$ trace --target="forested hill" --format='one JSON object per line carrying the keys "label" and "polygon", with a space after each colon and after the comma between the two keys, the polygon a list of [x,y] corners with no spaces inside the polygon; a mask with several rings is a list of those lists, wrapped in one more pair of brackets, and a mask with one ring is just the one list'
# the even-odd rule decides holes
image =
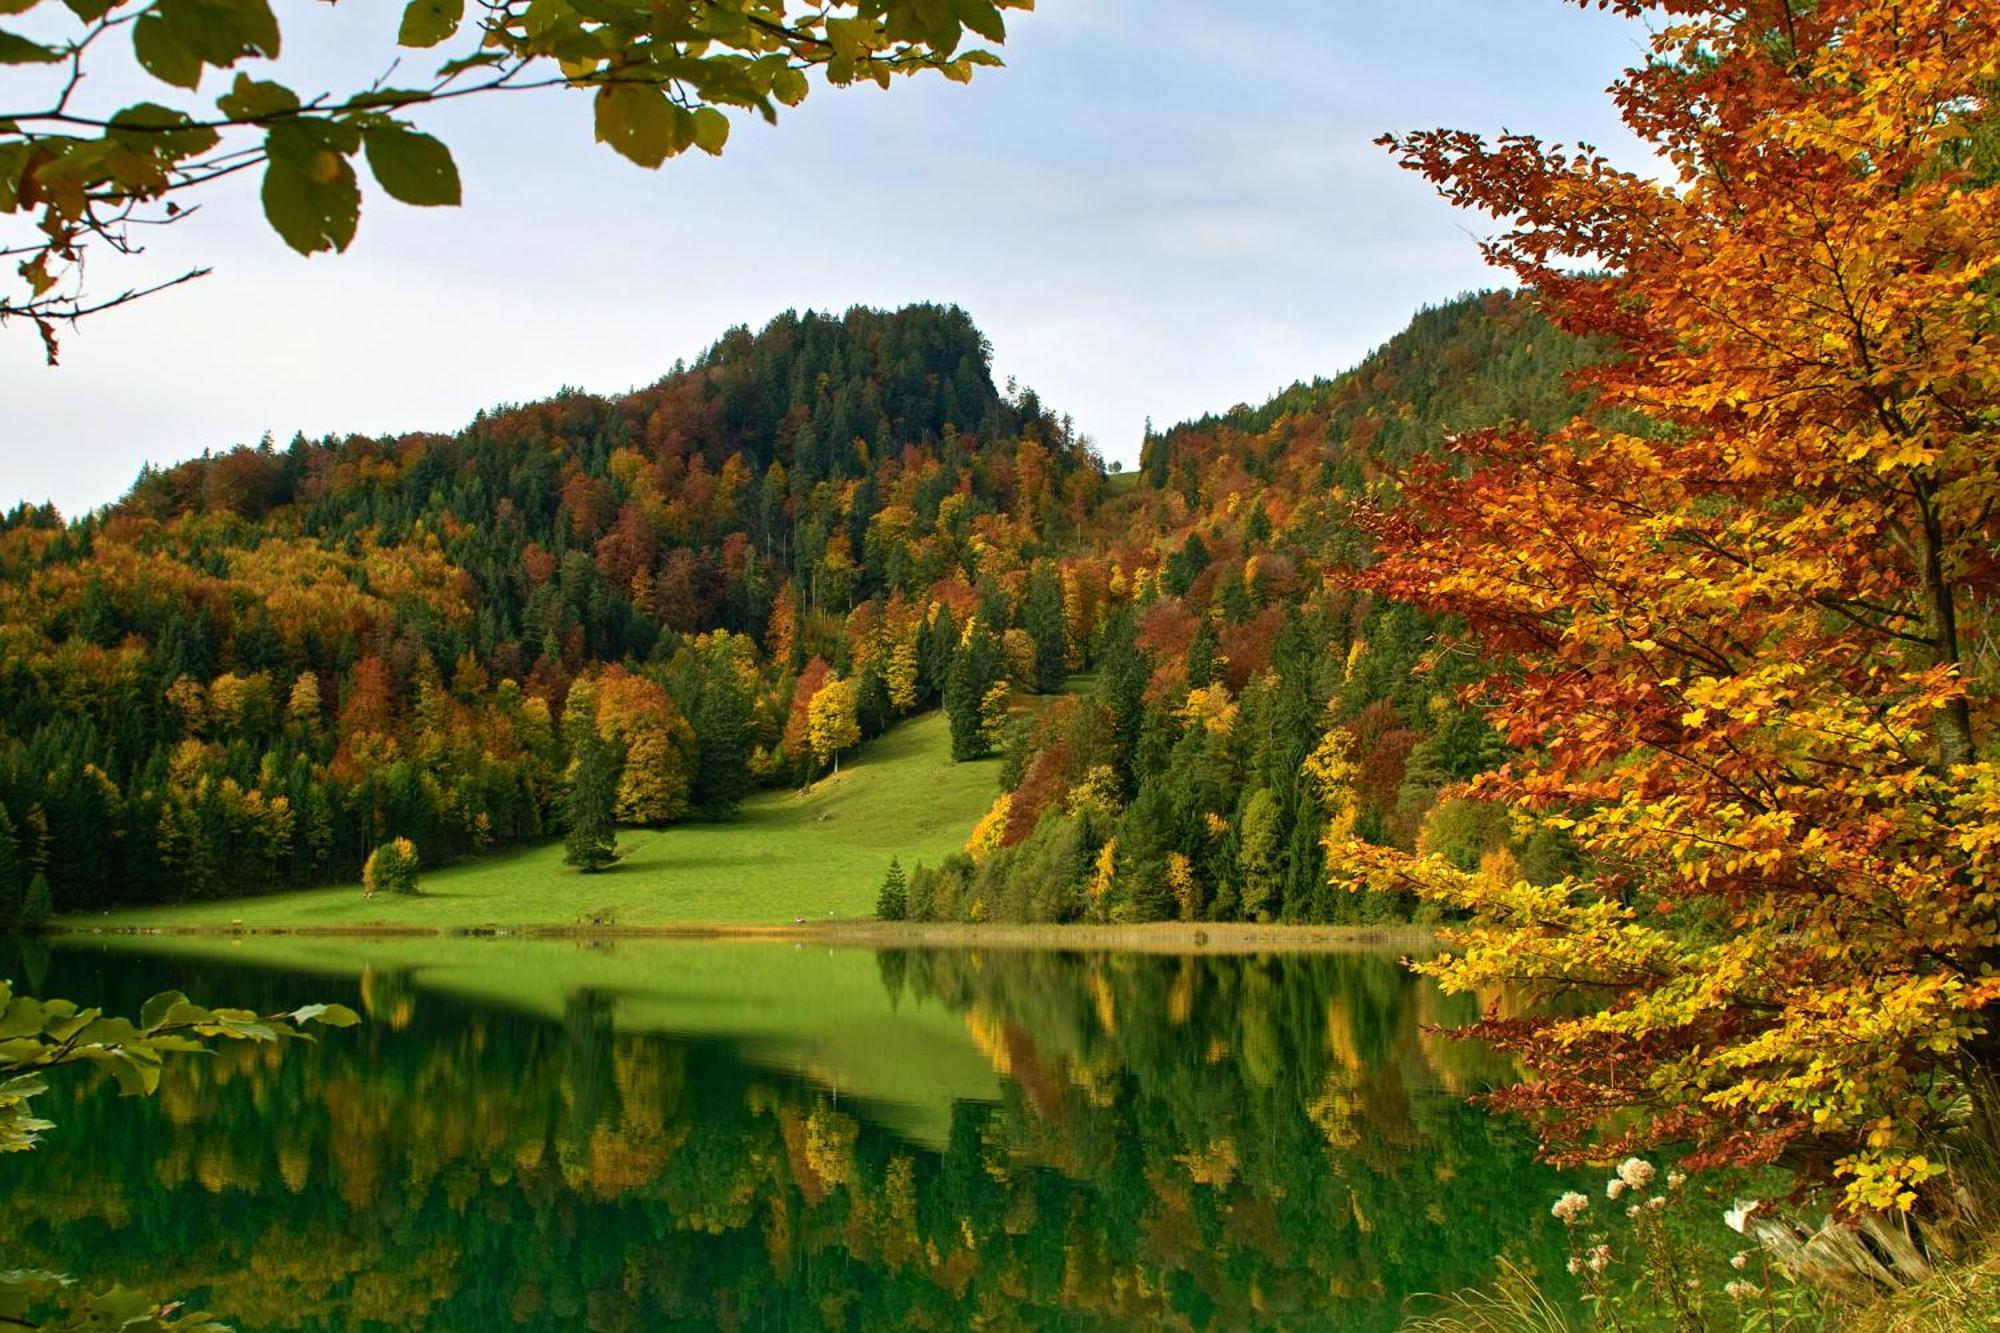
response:
{"label": "forested hill", "polygon": [[[780,584],[795,578],[810,610],[849,608],[916,575],[939,576],[949,559],[917,572],[868,562],[868,529],[884,508],[900,502],[921,523],[933,522],[946,495],[962,491],[968,521],[1021,499],[1016,444],[1033,440],[1027,488],[1093,481],[1097,467],[1030,393],[1003,399],[991,380],[989,346],[962,310],[917,305],[891,314],[858,308],[841,317],[786,313],[758,332],[733,329],[694,364],[621,399],[566,392],[545,402],[484,413],[459,435],[294,443],[287,450],[242,449],[142,475],[115,515],[169,521],[188,515],[233,515],[257,521],[256,533],[344,540],[363,533],[379,545],[430,544],[477,582],[475,647],[483,654],[517,641],[534,660],[545,636],[582,632],[584,658],[646,656],[658,631],[718,628],[761,635]],[[570,607],[531,606],[522,589],[552,582]]]}
{"label": "forested hill", "polygon": [[[1385,755],[1456,727],[1480,742],[1439,772],[1485,761],[1491,746],[1410,673],[1430,628],[1346,593],[1340,571],[1367,557],[1347,510],[1358,489],[1392,485],[1395,463],[1469,425],[1569,410],[1563,375],[1579,356],[1513,298],[1496,295],[1432,310],[1355,372],[1149,441],[1140,486],[1113,489],[1090,446],[1028,393],[997,390],[985,341],[962,311],[938,307],[783,316],[756,333],[740,328],[652,387],[613,399],[578,393],[481,414],[464,432],[242,448],[142,476],[118,506],[69,525],[44,510],[18,509],[0,529],[0,914],[39,870],[61,911],[349,878],[384,839],[411,838],[427,864],[563,829],[580,756],[611,755],[616,819],[646,826],[727,814],[752,786],[806,781],[855,740],[941,702],[960,758],[1004,752],[1003,797],[958,874],[966,892],[918,895],[920,913],[986,916],[1319,915],[1347,910],[1317,885],[1318,816],[1301,767],[1330,717],[1355,716]],[[1417,837],[1429,807],[1400,795],[1402,758],[1370,770],[1389,793],[1362,808],[1384,838]],[[1061,862],[1037,862],[1040,898],[1003,891],[1009,858],[1045,825]],[[1093,692],[1038,713],[1009,703],[1096,668]],[[1236,714],[1282,740],[1250,745]],[[1225,762],[1204,767],[1188,757],[1199,738]]]}
{"label": "forested hill", "polygon": [[1110,494],[1092,524],[1089,557],[1065,563],[1065,591],[1091,609],[1090,658],[1099,678],[1090,697],[1062,701],[1009,738],[1005,791],[964,858],[913,880],[910,914],[941,918],[1308,920],[1403,917],[1415,904],[1328,883],[1321,843],[1335,824],[1375,842],[1428,849],[1495,874],[1553,875],[1567,852],[1544,839],[1517,846],[1500,814],[1438,793],[1504,758],[1504,746],[1460,694],[1483,668],[1467,653],[1437,651],[1451,627],[1367,593],[1358,575],[1376,556],[1356,519],[1357,506],[1396,504],[1398,477],[1416,454],[1448,452],[1454,434],[1516,423],[1552,426],[1583,410],[1587,398],[1571,381],[1594,351],[1555,329],[1521,296],[1492,292],[1427,310],[1353,371],[1149,437],[1137,485]]}
{"label": "forested hill", "polygon": [[1340,485],[1361,482],[1364,461],[1394,467],[1438,448],[1453,435],[1515,421],[1548,430],[1570,417],[1583,401],[1571,390],[1568,378],[1590,358],[1589,348],[1540,317],[1526,299],[1511,292],[1474,293],[1420,311],[1407,326],[1351,370],[1332,378],[1295,383],[1257,407],[1243,405],[1180,424],[1145,442],[1140,468],[1155,486],[1168,484],[1176,460],[1211,453],[1231,440],[1257,436],[1286,420],[1322,433],[1331,446]]}

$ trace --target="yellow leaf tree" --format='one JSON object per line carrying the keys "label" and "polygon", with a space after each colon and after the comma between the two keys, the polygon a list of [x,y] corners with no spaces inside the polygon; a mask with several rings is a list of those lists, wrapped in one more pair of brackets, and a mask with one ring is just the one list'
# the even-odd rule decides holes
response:
{"label": "yellow leaf tree", "polygon": [[837,678],[827,682],[812,697],[807,711],[810,743],[816,762],[831,766],[834,773],[838,773],[838,759],[841,751],[857,743],[860,738],[858,718],[858,693],[852,681]]}
{"label": "yellow leaf tree", "polygon": [[1389,140],[1405,163],[1505,228],[1487,247],[1563,325],[1608,347],[1592,413],[1550,437],[1512,429],[1454,442],[1461,459],[1417,470],[1397,507],[1375,514],[1378,588],[1460,617],[1510,669],[1489,682],[1496,719],[1523,756],[1470,791],[1575,841],[1584,870],[1549,884],[1330,838],[1334,874],[1347,883],[1392,881],[1464,914],[1434,972],[1452,989],[1579,987],[1599,1005],[1486,1022],[1479,1031],[1525,1055],[1541,1076],[1499,1100],[1537,1113],[1558,1151],[1597,1154],[1668,1140],[1693,1144],[1693,1163],[1777,1161],[1843,1181],[1852,1208],[1916,1208],[1940,1170],[1933,1146],[1997,1067],[1992,1008],[2000,993],[2000,775],[1993,751],[1992,609],[1999,594],[2000,210],[1990,96],[2000,59],[2000,7],[1929,0],[1671,0],[1647,61],[1613,90],[1626,124],[1662,156],[1663,176],[1621,171],[1594,150],[1439,130]]}

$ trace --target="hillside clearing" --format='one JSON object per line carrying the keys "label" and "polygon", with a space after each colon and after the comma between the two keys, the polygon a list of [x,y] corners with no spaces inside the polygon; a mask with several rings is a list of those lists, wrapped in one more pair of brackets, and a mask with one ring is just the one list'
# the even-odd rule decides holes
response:
{"label": "hillside clearing", "polygon": [[746,800],[737,819],[726,823],[678,825],[661,830],[620,830],[620,863],[598,875],[583,875],[563,865],[559,840],[426,872],[418,896],[365,899],[356,885],[191,903],[136,907],[102,916],[66,919],[66,925],[282,928],[340,927],[443,928],[571,924],[585,917],[631,926],[710,922],[773,923],[868,916],[892,856],[909,869],[919,861],[934,864],[958,849],[994,797],[998,762],[952,763],[946,717],[935,712],[910,720],[862,748],[803,797],[795,792],[762,792]]}

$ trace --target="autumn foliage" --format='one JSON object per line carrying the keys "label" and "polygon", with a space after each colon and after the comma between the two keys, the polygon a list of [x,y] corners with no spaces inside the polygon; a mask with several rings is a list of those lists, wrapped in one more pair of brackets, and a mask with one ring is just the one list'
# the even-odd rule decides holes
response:
{"label": "autumn foliage", "polygon": [[1411,888],[1470,917],[1433,971],[1455,990],[1584,985],[1603,1002],[1570,1016],[1490,1018],[1478,1031],[1525,1054],[1542,1077],[1499,1100],[1544,1113],[1557,1147],[1600,1154],[1641,1142],[1692,1141],[1698,1163],[1783,1161],[1842,1178],[1850,1207],[1912,1209],[1942,1168],[1932,1142],[1994,1059],[1993,1008],[2000,995],[2000,774],[1992,749],[2000,394],[1994,267],[2000,256],[1990,97],[2000,58],[2000,9],[1938,0],[1677,1],[1646,62],[1613,89],[1626,125],[1665,157],[1661,178],[1619,170],[1594,150],[1436,130],[1388,141],[1451,200],[1502,220],[1487,253],[1534,289],[1557,322],[1616,349],[1590,380],[1597,407],[1565,430],[1488,432],[1457,442],[1472,469],[1427,463],[1374,518],[1380,590],[1465,619],[1483,644],[1518,664],[1489,683],[1498,723],[1522,755],[1471,791],[1574,843],[1582,868],[1540,883],[1335,837],[1336,877]]}

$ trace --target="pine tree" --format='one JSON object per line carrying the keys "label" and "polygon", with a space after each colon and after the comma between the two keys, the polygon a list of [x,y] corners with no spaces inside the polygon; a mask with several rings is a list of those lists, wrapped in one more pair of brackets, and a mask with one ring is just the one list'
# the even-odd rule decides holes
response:
{"label": "pine tree", "polygon": [[1135,626],[1130,612],[1121,611],[1107,624],[1099,678],[1098,693],[1111,719],[1117,770],[1124,796],[1135,795],[1138,787],[1136,758],[1144,711],[1144,691],[1150,674],[1148,662],[1137,644]]}
{"label": "pine tree", "polygon": [[613,810],[617,787],[617,766],[611,746],[592,731],[584,731],[577,739],[562,803],[568,826],[565,842],[565,862],[586,873],[596,873],[613,864],[618,858]]}
{"label": "pine tree", "polygon": [[1049,694],[1060,692],[1066,679],[1069,648],[1061,582],[1054,569],[1041,564],[1031,574],[1022,612],[1023,627],[1035,642],[1035,688],[1038,693]]}
{"label": "pine tree", "polygon": [[17,922],[18,928],[25,932],[39,932],[46,928],[54,914],[51,892],[46,876],[36,872],[29,884],[24,903]]}
{"label": "pine tree", "polygon": [[1220,673],[1220,655],[1217,634],[1212,620],[1205,615],[1201,620],[1188,650],[1186,661],[1187,683],[1190,689],[1202,688],[1215,683]]}
{"label": "pine tree", "polygon": [[901,921],[907,919],[908,907],[906,878],[897,859],[893,859],[879,892],[875,913],[879,919],[887,921]]}
{"label": "pine tree", "polygon": [[987,729],[986,702],[989,694],[1005,675],[1004,652],[999,638],[991,633],[983,620],[975,619],[963,648],[954,656],[944,693],[944,704],[950,725],[953,757],[956,762],[981,758],[990,753],[991,745]]}

